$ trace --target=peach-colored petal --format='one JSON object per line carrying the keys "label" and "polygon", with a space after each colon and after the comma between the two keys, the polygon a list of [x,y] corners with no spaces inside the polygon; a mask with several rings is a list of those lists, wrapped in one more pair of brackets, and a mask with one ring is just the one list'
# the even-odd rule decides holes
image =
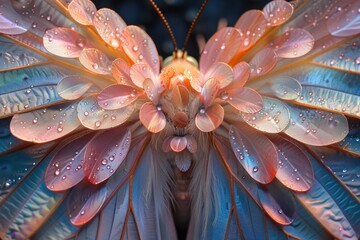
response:
{"label": "peach-colored petal", "polygon": [[47,30],[43,38],[43,43],[45,48],[51,53],[61,57],[70,58],[78,58],[86,45],[86,39],[80,34],[72,29],[59,27],[60,28],[55,28]]}
{"label": "peach-colored petal", "polygon": [[225,63],[220,62],[216,62],[208,69],[205,75],[205,79],[206,81],[211,78],[215,79],[218,83],[220,88],[223,88],[227,86],[232,82],[234,78],[234,74],[232,68],[228,65]]}
{"label": "peach-colored petal", "polygon": [[106,129],[111,128],[118,126],[122,124],[129,119],[132,114],[134,110],[134,107],[130,105],[116,110],[106,110],[102,108],[98,105],[96,97],[90,96],[80,101],[78,105],[77,110],[78,117],[84,127],[94,130]]}
{"label": "peach-colored petal", "polygon": [[64,78],[58,83],[57,87],[57,91],[59,95],[63,98],[67,100],[74,100],[79,98],[90,89],[93,84],[87,79],[82,76],[69,76]]}
{"label": "peach-colored petal", "polygon": [[150,102],[146,102],[148,103],[144,103],[140,110],[139,114],[139,118],[142,123],[149,132],[155,133],[159,132],[165,128],[166,124],[166,118],[164,114],[161,110],[161,107],[157,106]]}
{"label": "peach-colored petal", "polygon": [[154,79],[155,77],[149,66],[144,63],[137,63],[133,65],[132,65],[130,69],[130,77],[133,83],[140,88],[143,88],[143,86],[145,79]]}
{"label": "peach-colored petal", "polygon": [[184,75],[188,78],[191,86],[195,91],[200,92],[201,92],[201,89],[205,82],[206,81],[202,74],[200,73],[201,72],[192,68],[189,68],[184,71]]}
{"label": "peach-colored petal", "polygon": [[83,164],[85,147],[87,143],[91,140],[94,134],[88,134],[69,142],[56,153],[51,160],[46,170],[44,179],[47,187],[49,189],[52,191],[62,191],[71,188],[80,182],[84,177]]}
{"label": "peach-colored petal", "polygon": [[136,26],[128,26],[122,31],[121,36],[122,45],[125,52],[135,63],[142,62],[149,66],[152,71],[156,76],[159,75],[160,67],[160,63],[158,53],[155,44],[145,31],[140,28]]}
{"label": "peach-colored petal", "polygon": [[246,12],[239,18],[240,19],[236,22],[235,27],[240,31],[242,38],[240,39],[242,39],[240,47],[241,49],[245,50],[249,48],[255,44],[263,35],[266,30],[267,26],[267,21],[265,17],[263,12],[259,10],[251,10]]}
{"label": "peach-colored petal", "polygon": [[273,26],[277,26],[282,24],[286,22],[291,16],[293,12],[293,7],[290,3],[283,0],[273,0],[266,5],[263,10],[265,17],[269,23]]}
{"label": "peach-colored petal", "polygon": [[198,145],[197,146],[197,142],[196,140],[193,136],[189,135],[184,136],[186,137],[187,141],[187,150],[188,148],[189,152],[194,153],[196,153]]}
{"label": "peach-colored petal", "polygon": [[[232,105],[234,107],[240,111],[246,113],[255,113],[260,111],[263,107],[263,100],[260,94],[258,93],[254,90],[250,88],[244,87],[245,88],[235,89],[231,89],[221,94],[222,98]],[[226,99],[224,99],[224,96],[226,96]]]}
{"label": "peach-colored petal", "polygon": [[207,80],[202,88],[201,93],[201,101],[204,105],[206,107],[210,106],[214,101],[217,96],[218,92],[220,88],[219,86],[219,82],[214,78],[211,78]]}
{"label": "peach-colored petal", "polygon": [[214,34],[207,43],[201,55],[200,60],[200,72],[205,73],[214,63],[219,62],[229,63],[232,58],[234,57],[241,45],[241,36],[238,30],[230,27],[225,27],[227,28],[223,28]]}
{"label": "peach-colored petal", "polygon": [[276,54],[274,50],[270,48],[264,48],[258,52],[251,60],[249,64],[250,65],[251,73],[252,76],[258,76],[263,75],[268,73],[276,66],[277,60]]}
{"label": "peach-colored petal", "polygon": [[245,122],[251,126],[261,131],[271,133],[277,133],[282,131],[289,125],[290,117],[288,106],[283,102],[273,98],[263,97],[263,108],[258,112],[253,114],[249,114],[243,113],[241,115]]}
{"label": "peach-colored petal", "polygon": [[274,145],[265,135],[247,127],[242,125],[237,126],[231,126],[229,133],[229,139],[231,143],[232,148],[239,162],[254,180],[264,184],[270,183],[275,177],[278,166],[278,160],[277,153],[276,149]]}
{"label": "peach-colored petal", "polygon": [[231,88],[240,88],[244,86],[248,80],[250,76],[250,66],[248,63],[244,62],[240,62],[233,67],[234,76],[234,80],[233,81],[229,86]]}
{"label": "peach-colored petal", "polygon": [[355,35],[360,33],[360,14],[359,16],[360,3],[359,1],[355,1],[345,8],[339,8],[340,11],[339,11],[330,17],[327,22],[328,29],[330,33],[334,36],[341,37],[346,37]]}
{"label": "peach-colored petal", "polygon": [[84,171],[85,175],[90,182],[94,184],[98,184],[106,180],[114,174],[117,169],[126,157],[128,152],[130,148],[131,138],[131,131],[127,128],[125,129],[114,129],[106,131],[96,136],[87,144],[86,149],[84,155]]}
{"label": "peach-colored petal", "polygon": [[104,8],[97,11],[93,20],[94,25],[97,31],[103,40],[107,43],[114,48],[119,48],[121,44],[120,35],[123,30],[126,26],[126,24],[122,18],[115,12],[110,9]]}
{"label": "peach-colored petal", "polygon": [[189,104],[189,93],[188,89],[185,86],[181,85],[177,85],[173,88],[172,93],[172,101],[177,108],[181,109],[185,109],[188,104]]}
{"label": "peach-colored petal", "polygon": [[175,152],[180,152],[184,150],[187,146],[187,138],[185,137],[176,136],[172,137],[170,144],[171,149]]}
{"label": "peach-colored petal", "polygon": [[82,51],[80,55],[79,60],[84,67],[95,73],[102,74],[104,75],[111,74],[111,62],[108,58],[103,52],[98,49],[94,48],[87,48]]}
{"label": "peach-colored petal", "polygon": [[116,84],[117,85],[112,85],[102,90],[97,97],[97,102],[99,106],[107,110],[113,110],[121,108],[127,106],[137,99],[138,95],[139,95],[136,89],[133,88],[129,86]]}
{"label": "peach-colored petal", "polygon": [[34,110],[30,112],[19,114],[15,114],[11,120],[10,126],[10,130],[12,134],[16,137],[25,141],[40,143],[48,142],[62,137],[68,134],[76,129],[81,125],[76,115],[76,109],[77,101],[69,105],[61,107],[56,107],[48,108],[44,109]]}
{"label": "peach-colored petal", "polygon": [[119,84],[126,85],[133,85],[132,81],[130,79],[130,67],[129,63],[124,60],[120,58],[118,58],[112,62],[111,71],[112,71],[112,75]]}
{"label": "peach-colored petal", "polygon": [[349,131],[348,123],[346,117],[342,115],[318,110],[314,109],[305,109],[298,107],[290,107],[291,118],[289,126],[284,132],[288,135],[297,140],[303,143],[316,146],[323,146],[328,145],[339,142],[345,138]]}
{"label": "peach-colored petal", "polygon": [[302,91],[302,87],[301,85],[296,79],[289,77],[288,77],[277,76],[270,79],[267,79],[263,85],[258,89],[259,92],[267,95],[271,95],[285,100],[293,100],[297,99],[300,95]]}
{"label": "peach-colored petal", "polygon": [[94,16],[97,10],[95,5],[89,0],[72,0],[68,6],[68,9],[70,14],[74,20],[83,25],[92,25]]}
{"label": "peach-colored petal", "polygon": [[267,46],[273,49],[278,57],[287,58],[295,58],[300,57],[306,54],[313,48],[315,41],[313,37],[310,33],[303,29],[293,29],[286,32],[280,36]]}
{"label": "peach-colored petal", "polygon": [[205,109],[200,109],[198,114],[196,115],[195,119],[195,123],[198,129],[202,131],[203,132],[210,132],[214,130],[219,127],[223,120],[224,116],[224,110],[221,105],[217,104],[213,104],[213,105]]}

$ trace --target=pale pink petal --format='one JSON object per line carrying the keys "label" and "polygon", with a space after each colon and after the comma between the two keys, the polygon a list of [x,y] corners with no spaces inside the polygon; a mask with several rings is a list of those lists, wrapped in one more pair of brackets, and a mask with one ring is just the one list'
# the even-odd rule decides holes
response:
{"label": "pale pink petal", "polygon": [[133,65],[132,65],[130,69],[130,77],[133,83],[140,88],[143,88],[144,80],[147,79],[154,79],[155,77],[153,73],[149,67],[144,63],[137,63]]}
{"label": "pale pink petal", "polygon": [[291,137],[303,143],[316,146],[323,146],[328,145],[339,142],[344,139],[347,135],[349,131],[348,123],[346,117],[342,115],[318,110],[314,109],[307,109],[292,107],[290,109],[291,118],[289,126],[284,132]]}
{"label": "pale pink petal", "polygon": [[176,128],[184,128],[188,125],[189,121],[189,119],[188,115],[184,112],[180,111],[182,112],[176,112],[173,117],[173,123]]}
{"label": "pale pink petal", "polygon": [[126,85],[133,85],[132,81],[130,79],[130,69],[131,65],[126,61],[121,58],[118,58],[112,62],[111,70],[114,78],[119,84]]}
{"label": "pale pink petal", "polygon": [[97,10],[95,5],[89,0],[72,0],[68,6],[68,9],[70,14],[74,20],[83,25],[92,25],[94,16]]}
{"label": "pale pink petal", "polygon": [[292,15],[293,11],[293,7],[290,3],[283,0],[273,0],[266,5],[263,10],[265,17],[269,23],[273,26],[277,26],[282,24],[286,22]]}
{"label": "pale pink petal", "polygon": [[238,29],[240,31],[242,39],[240,47],[243,51],[249,48],[255,44],[263,35],[268,27],[267,24],[268,23],[265,17],[263,12],[259,10],[251,10],[246,12],[239,18],[234,27]]}
{"label": "pale pink petal", "polygon": [[130,129],[120,129],[116,128],[104,132],[96,136],[87,144],[84,156],[84,171],[85,175],[90,182],[94,184],[98,184],[106,180],[114,174],[117,169],[126,157],[130,147],[131,139],[131,133]]}
{"label": "pale pink petal", "polygon": [[315,41],[313,37],[310,33],[303,29],[293,29],[286,32],[280,36],[267,46],[273,48],[277,56],[283,58],[295,58],[300,57],[306,54],[313,48]]}
{"label": "pale pink petal", "polygon": [[149,100],[156,104],[159,102],[159,91],[157,87],[154,84],[153,80],[149,78],[146,78],[143,83],[143,88]]}
{"label": "pale pink petal", "polygon": [[111,62],[108,58],[103,52],[98,49],[94,48],[87,48],[82,51],[80,55],[79,60],[84,67],[95,73],[102,74],[104,75],[111,74]]}
{"label": "pale pink petal", "polygon": [[167,137],[164,141],[162,145],[162,150],[167,153],[168,152],[170,152],[172,150],[170,145],[172,138],[172,136],[168,136],[170,137]]}
{"label": "pale pink petal", "polygon": [[277,57],[274,50],[270,48],[264,48],[258,52],[251,60],[249,64],[250,65],[251,73],[252,76],[258,76],[266,74],[270,72],[276,65],[277,61]]}
{"label": "pale pink petal", "polygon": [[234,74],[232,68],[228,65],[226,63],[218,62],[216,63],[214,63],[207,71],[205,75],[205,80],[207,80],[211,78],[215,79],[219,84],[219,88],[223,88],[227,86],[232,82],[234,78]]}
{"label": "pale pink petal", "polygon": [[234,57],[241,45],[241,36],[238,30],[230,27],[225,27],[227,28],[223,28],[214,34],[207,43],[201,55],[200,60],[200,71],[203,73],[207,72],[213,63],[220,62],[229,63],[232,58]]}
{"label": "pale pink petal", "polygon": [[32,23],[27,19],[23,17],[13,9],[11,1],[1,1],[0,8],[0,33],[13,35],[20,34],[24,33],[30,29]]}
{"label": "pale pink petal", "polygon": [[116,84],[118,85],[112,85],[102,90],[97,97],[97,102],[99,106],[107,110],[113,110],[121,108],[127,106],[136,100],[139,95],[139,94],[136,89],[133,88],[129,86]]}
{"label": "pale pink petal", "polygon": [[180,152],[184,150],[187,146],[187,138],[185,137],[173,136],[175,137],[172,137],[170,144],[171,149],[175,152]]}
{"label": "pale pink petal", "polygon": [[295,79],[290,77],[288,77],[277,76],[270,79],[267,79],[264,84],[260,87],[258,89],[259,92],[267,95],[271,95],[285,100],[294,100],[298,98],[302,92],[302,88],[301,84]]}
{"label": "pale pink petal", "polygon": [[288,127],[290,120],[290,115],[289,110],[287,105],[281,101],[273,98],[263,97],[263,108],[259,112],[252,114],[242,113],[241,115],[245,122],[254,128],[264,132],[272,133],[276,133],[281,132]]}
{"label": "pale pink petal", "polygon": [[149,132],[155,133],[159,132],[165,128],[166,124],[166,118],[160,107],[155,106],[153,103],[149,102],[145,103],[144,103],[140,110],[139,114],[139,118],[142,123]]}
{"label": "pale pink petal", "polygon": [[122,18],[115,12],[110,9],[104,8],[97,11],[93,20],[94,25],[98,33],[103,40],[107,43],[114,48],[119,48],[121,44],[120,35],[123,30],[126,26],[126,24]]}
{"label": "pale pink petal", "polygon": [[211,78],[207,80],[202,88],[201,93],[201,100],[202,104],[206,107],[210,106],[214,101],[217,96],[218,92],[220,88],[218,81],[214,78]]}
{"label": "pale pink petal", "polygon": [[136,26],[128,26],[122,31],[121,36],[122,45],[125,52],[134,62],[134,63],[143,62],[150,67],[151,70],[156,76],[159,75],[160,67],[160,63],[158,53],[155,44],[145,31],[140,28]]}
{"label": "pale pink petal", "polygon": [[58,83],[57,87],[57,91],[59,95],[63,98],[67,100],[74,100],[79,98],[89,90],[93,84],[87,79],[81,76],[69,76],[64,78]]}
{"label": "pale pink petal", "polygon": [[217,104],[213,104],[213,105],[205,109],[200,109],[199,113],[196,115],[195,119],[195,123],[197,127],[197,128],[203,132],[210,132],[214,130],[219,127],[223,120],[224,116],[224,110],[221,105]]}
{"label": "pale pink petal", "polygon": [[115,110],[106,110],[102,108],[98,105],[96,97],[90,96],[80,101],[77,108],[77,112],[78,118],[83,126],[90,129],[95,130],[106,129],[115,127],[120,125],[127,121],[130,117],[134,111],[134,107],[131,105]]}
{"label": "pale pink petal", "polygon": [[250,66],[248,63],[244,62],[240,62],[233,67],[234,76],[234,80],[233,81],[228,87],[233,88],[240,88],[244,86],[249,79],[250,75]]}
{"label": "pale pink petal", "polygon": [[226,97],[226,101],[234,107],[240,111],[246,113],[255,113],[260,111],[263,107],[263,100],[260,94],[258,93],[254,90],[253,89],[244,87],[245,88],[236,89],[232,89],[222,93],[221,95],[223,100],[225,95]]}
{"label": "pale pink petal", "polygon": [[78,58],[86,45],[86,39],[80,34],[72,29],[59,27],[60,28],[55,28],[47,30],[43,38],[43,43],[45,48],[51,53],[61,57],[70,58]]}
{"label": "pale pink petal", "polygon": [[308,158],[304,152],[295,144],[279,136],[275,135],[270,138],[276,146],[278,151],[279,161],[279,166],[278,170],[276,174],[276,178],[284,185],[289,188],[293,190],[302,192],[306,191],[310,189],[313,183],[314,179],[314,173],[312,167]]}
{"label": "pale pink petal", "polygon": [[68,212],[71,223],[76,226],[82,226],[88,222],[99,212],[108,196],[108,191],[106,187],[101,187],[87,183],[83,183],[82,185],[78,185],[73,189],[68,197]]}
{"label": "pale pink petal", "polygon": [[77,138],[58,150],[58,151],[53,157],[47,167],[44,178],[47,188],[53,191],[62,191],[71,188],[80,182],[84,177],[83,164],[85,147],[87,143],[91,140],[94,134],[90,134]]}
{"label": "pale pink petal", "polygon": [[333,15],[328,19],[327,24],[329,32],[334,36],[341,37],[346,37],[355,35],[360,33],[360,16],[359,11],[360,7],[360,3],[359,1],[355,1],[345,8],[338,8],[338,12]]}
{"label": "pale pink petal", "polygon": [[180,109],[185,109],[189,103],[189,92],[187,88],[185,86],[181,85],[177,85],[173,88],[172,93],[172,101],[175,106]]}
{"label": "pale pink petal", "polygon": [[197,142],[196,140],[193,136],[189,135],[184,136],[187,138],[187,150],[188,148],[189,152],[194,153],[196,153],[198,145],[197,146]]}
{"label": "pale pink petal", "polygon": [[275,177],[278,166],[278,161],[277,152],[275,147],[273,143],[263,134],[249,128],[243,125],[239,125],[235,127],[233,125],[230,129],[229,137],[233,151],[235,154],[239,162],[249,174],[253,179],[263,184],[270,183]]}
{"label": "pale pink petal", "polygon": [[16,137],[25,141],[40,143],[49,142],[56,139],[60,138],[68,134],[76,129],[81,125],[77,117],[76,108],[77,102],[73,103],[65,106],[40,109],[25,113],[20,114],[16,114],[12,117],[10,125],[10,130],[12,134]]}

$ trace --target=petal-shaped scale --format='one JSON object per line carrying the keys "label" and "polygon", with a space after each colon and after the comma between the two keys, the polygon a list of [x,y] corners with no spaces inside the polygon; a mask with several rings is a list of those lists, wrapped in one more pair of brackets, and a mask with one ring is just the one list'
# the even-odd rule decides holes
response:
{"label": "petal-shaped scale", "polygon": [[234,153],[239,162],[245,169],[253,179],[261,183],[266,184],[271,182],[275,177],[278,167],[278,156],[276,148],[272,142],[263,134],[249,128],[244,125],[239,125],[237,126],[231,126],[229,133],[229,139]]}
{"label": "petal-shaped scale", "polygon": [[281,101],[273,98],[263,97],[263,108],[258,112],[253,114],[249,114],[243,113],[241,115],[245,122],[251,126],[261,131],[271,133],[277,133],[283,131],[288,125],[290,121],[290,115],[289,110],[287,105]]}
{"label": "petal-shaped scale", "polygon": [[175,113],[172,119],[173,121],[174,126],[177,128],[184,128],[188,125],[189,121],[189,117],[188,116],[185,112],[180,111]]}
{"label": "petal-shaped scale", "polygon": [[146,63],[137,63],[133,65],[132,65],[130,69],[130,77],[133,83],[140,88],[143,88],[143,86],[145,79],[149,79],[153,80],[155,77],[153,73],[149,67]]}
{"label": "petal-shaped scale", "polygon": [[275,51],[270,48],[264,48],[258,52],[251,60],[249,64],[250,65],[251,73],[252,76],[260,76],[266,74],[272,70],[276,65],[277,61],[277,57]]}
{"label": "petal-shaped scale", "polygon": [[128,106],[130,104],[136,100],[139,94],[137,90],[129,86],[116,84],[117,85],[112,85],[102,90],[97,97],[97,102],[99,106],[107,110],[113,110]]}
{"label": "petal-shaped scale", "polygon": [[222,99],[226,101],[234,107],[240,111],[246,113],[255,113],[260,111],[263,107],[263,100],[261,96],[261,95],[251,88],[243,87],[244,88],[235,89],[231,89],[221,93],[220,95]]}
{"label": "petal-shaped scale", "polygon": [[288,190],[284,189],[280,184],[274,183],[269,184],[259,189],[258,193],[260,202],[265,211],[273,220],[282,225],[288,225],[292,223],[294,219],[295,211],[296,206],[294,198]]}
{"label": "petal-shaped scale", "polygon": [[95,130],[106,129],[115,127],[120,125],[130,118],[134,110],[133,106],[127,106],[120,109],[114,110],[106,110],[100,107],[97,103],[96,97],[90,96],[80,101],[78,105],[77,110],[78,117],[82,125],[87,128]]}
{"label": "petal-shaped scale", "polygon": [[122,46],[125,52],[130,58],[132,60],[136,63],[140,62],[144,62],[148,66],[149,66],[152,72],[157,76],[160,70],[160,63],[158,53],[155,44],[145,31],[140,28],[136,26],[128,26],[122,31],[121,36]]}
{"label": "petal-shaped scale", "polygon": [[182,172],[186,172],[190,169],[191,165],[191,156],[188,155],[190,154],[182,153],[180,154],[176,154],[175,159],[175,163],[178,169]]}
{"label": "petal-shaped scale", "polygon": [[334,89],[330,89],[325,87],[310,86],[304,85],[303,88],[302,93],[297,100],[297,102],[314,107],[317,107],[323,109],[337,112],[342,114],[346,114],[355,117],[360,118],[360,96],[355,94],[351,94]]}
{"label": "petal-shaped scale", "polygon": [[53,191],[61,191],[66,190],[71,188],[80,182],[84,177],[83,165],[84,157],[84,153],[86,144],[91,140],[94,134],[87,134],[68,143],[57,151],[48,165],[44,177],[47,188]]}
{"label": "petal-shaped scale", "polygon": [[207,80],[201,90],[201,100],[202,104],[206,107],[210,106],[214,101],[218,94],[220,87],[220,85],[216,78],[211,78]]}
{"label": "petal-shaped scale", "polygon": [[21,34],[25,32],[31,27],[31,23],[27,20],[29,19],[24,18],[15,11],[11,5],[12,4],[8,1],[2,1],[0,7],[0,33],[13,35],[14,34]]}
{"label": "petal-shaped scale", "polygon": [[176,85],[172,90],[172,101],[177,108],[181,109],[185,109],[189,103],[189,100],[190,98],[188,89],[185,86],[181,85]]}
{"label": "petal-shaped scale", "polygon": [[111,62],[107,56],[100,50],[95,48],[86,48],[88,49],[83,49],[83,50],[80,55],[79,58],[80,63],[86,68],[95,73],[102,74],[104,75],[111,74]]}
{"label": "petal-shaped scale", "polygon": [[93,19],[95,14],[97,10],[95,5],[94,4],[94,3],[89,0],[72,0],[68,6],[68,9],[71,16],[74,20],[83,25],[93,25]]}
{"label": "petal-shaped scale", "polygon": [[293,107],[289,107],[291,120],[288,128],[284,131],[286,134],[299,141],[311,145],[318,146],[322,146],[332,144],[340,141],[344,139],[349,131],[348,125],[346,117],[342,115],[323,111],[314,109],[306,109],[306,108],[291,106]]}
{"label": "petal-shaped scale", "polygon": [[76,186],[71,192],[68,198],[68,204],[67,208],[69,217],[72,224],[76,226],[81,226],[88,222],[97,214],[104,204],[108,194],[107,188],[96,186],[85,182],[80,185]]}
{"label": "petal-shaped scale", "polygon": [[359,1],[355,1],[345,8],[339,8],[337,12],[328,19],[327,24],[329,32],[334,36],[341,37],[347,37],[355,35],[359,33],[360,33],[360,15],[358,9],[360,9],[360,3]]}
{"label": "petal-shaped scale", "polygon": [[251,10],[246,12],[239,18],[234,27],[238,29],[240,32],[243,40],[242,41],[241,47],[244,51],[245,50],[249,48],[255,44],[263,35],[268,27],[267,25],[268,23],[263,12],[259,10]]}
{"label": "petal-shaped scale", "polygon": [[57,91],[59,95],[63,98],[67,100],[74,100],[79,98],[89,90],[93,84],[92,83],[92,82],[82,76],[69,76],[64,78],[58,83],[57,87]]}
{"label": "petal-shaped scale", "polygon": [[11,133],[18,138],[27,141],[38,143],[42,143],[51,141],[62,137],[68,134],[76,129],[81,125],[77,117],[76,109],[77,101],[75,103],[36,110],[22,114],[18,114],[14,115],[11,121],[10,126]]}
{"label": "petal-shaped scale", "polygon": [[275,135],[268,136],[275,145],[278,151],[279,165],[278,170],[276,174],[276,178],[284,185],[292,190],[300,192],[306,191],[310,189],[313,183],[314,179],[314,173],[312,167],[308,158],[305,154],[296,144],[289,141],[279,136]]}
{"label": "petal-shaped scale", "polygon": [[60,27],[47,30],[43,38],[43,43],[45,48],[51,53],[58,56],[68,58],[78,58],[82,52],[85,47],[87,47],[86,39],[80,34],[74,30],[67,28]]}
{"label": "petal-shaped scale", "polygon": [[200,60],[200,72],[204,73],[209,70],[214,63],[219,62],[229,63],[232,58],[234,57],[241,45],[241,37],[240,33],[237,29],[229,27],[221,29],[212,36],[207,43],[201,55]]}
{"label": "petal-shaped scale", "polygon": [[263,10],[265,17],[269,23],[273,26],[277,26],[282,24],[286,22],[291,16],[293,12],[293,7],[290,3],[283,0],[273,0],[266,5]]}
{"label": "petal-shaped scale", "polygon": [[232,82],[234,78],[234,74],[232,69],[228,64],[221,62],[216,62],[206,71],[205,76],[205,81],[206,81],[211,78],[214,78],[218,83],[220,88],[223,88],[227,86]]}
{"label": "petal-shaped scale", "polygon": [[237,64],[233,67],[234,76],[234,80],[232,82],[228,87],[231,88],[240,88],[244,86],[249,79],[251,71],[250,66],[249,64],[243,61]]}
{"label": "petal-shaped scale", "polygon": [[129,128],[121,129],[116,128],[104,132],[96,136],[86,145],[86,149],[84,155],[84,171],[85,175],[89,181],[93,184],[98,184],[106,180],[113,175],[123,161],[126,157],[130,147],[131,139],[131,132]]}
{"label": "petal-shaped scale", "polygon": [[315,41],[314,37],[310,33],[303,29],[293,29],[286,32],[277,38],[267,46],[273,48],[277,56],[283,58],[295,58],[300,57],[308,53],[313,48]]}
{"label": "petal-shaped scale", "polygon": [[184,150],[187,146],[187,138],[185,137],[179,136],[175,136],[171,138],[170,145],[171,149],[175,152],[180,152]]}
{"label": "petal-shaped scale", "polygon": [[197,147],[197,142],[195,138],[194,137],[190,135],[187,135],[185,136],[187,140],[187,150],[188,148],[189,152],[194,153],[196,153],[197,149],[198,145]]}
{"label": "petal-shaped scale", "polygon": [[286,100],[294,100],[300,97],[300,95],[302,92],[302,87],[300,83],[295,79],[291,77],[281,76],[278,76],[271,78],[264,81],[263,85],[258,88],[258,91],[263,94],[270,95]]}
{"label": "petal-shaped scale", "polygon": [[126,26],[126,24],[122,18],[114,11],[110,9],[106,8],[101,8],[103,9],[98,10],[95,15],[93,19],[93,23],[98,33],[103,40],[107,43],[114,48],[118,48],[121,44],[120,35],[123,30]]}
{"label": "petal-shaped scale", "polygon": [[165,128],[166,124],[166,118],[164,114],[159,106],[155,106],[153,103],[149,102],[143,104],[141,108],[140,107],[139,118],[140,120],[147,130],[153,133],[155,133],[159,132]]}
{"label": "petal-shaped scale", "polygon": [[132,81],[130,79],[130,67],[131,67],[129,63],[121,58],[118,58],[112,62],[111,70],[113,76],[118,83],[124,85],[133,85]]}
{"label": "petal-shaped scale", "polygon": [[143,83],[143,87],[144,91],[146,94],[149,100],[153,102],[154,104],[158,104],[159,102],[159,89],[155,85],[152,79],[148,78],[146,78]]}
{"label": "petal-shaped scale", "polygon": [[223,107],[219,104],[216,103],[205,109],[200,109],[195,118],[195,123],[198,129],[202,131],[203,132],[210,132],[214,130],[219,127],[223,120],[224,116],[224,111]]}
{"label": "petal-shaped scale", "polygon": [[185,69],[184,74],[189,81],[191,86],[195,91],[200,92],[201,92],[201,88],[203,85],[205,81],[205,80],[202,74],[195,68],[191,67]]}

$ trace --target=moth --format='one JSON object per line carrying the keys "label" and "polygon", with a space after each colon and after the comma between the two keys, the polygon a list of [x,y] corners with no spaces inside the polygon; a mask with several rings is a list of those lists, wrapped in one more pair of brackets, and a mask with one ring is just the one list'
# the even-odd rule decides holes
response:
{"label": "moth", "polygon": [[[188,56],[185,49],[175,50],[171,57],[159,56],[155,43],[140,26],[127,25],[117,13],[107,8],[99,9],[89,0],[0,0],[0,239],[358,239],[360,234],[359,188],[360,184],[360,136],[359,132],[360,100],[360,1],[312,0],[295,1],[273,0],[261,10],[250,10],[241,15],[234,26],[223,26],[201,47],[202,53],[198,60]],[[154,2],[150,1],[167,26],[167,21]]]}

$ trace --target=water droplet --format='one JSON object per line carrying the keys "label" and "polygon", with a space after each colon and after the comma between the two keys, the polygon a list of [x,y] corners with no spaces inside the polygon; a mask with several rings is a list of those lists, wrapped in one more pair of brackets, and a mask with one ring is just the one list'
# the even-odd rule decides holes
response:
{"label": "water droplet", "polygon": [[58,176],[60,173],[60,169],[56,169],[55,174],[55,176]]}
{"label": "water droplet", "polygon": [[134,45],[132,49],[133,49],[134,52],[137,52],[139,49],[137,45]]}
{"label": "water droplet", "polygon": [[101,122],[100,121],[96,121],[95,123],[95,127],[99,128],[101,126]]}
{"label": "water droplet", "polygon": [[254,168],[253,166],[253,171],[254,173],[258,172],[258,167],[256,165]]}
{"label": "water droplet", "polygon": [[80,213],[80,215],[84,215],[85,214],[85,210],[82,210]]}
{"label": "water droplet", "polygon": [[97,70],[99,67],[100,66],[96,63],[95,63],[92,65],[93,69]]}
{"label": "water droplet", "polygon": [[60,125],[57,129],[57,132],[60,133],[63,131],[63,127],[61,126]]}
{"label": "water droplet", "polygon": [[114,160],[114,156],[112,154],[109,158],[110,161],[113,161]]}
{"label": "water droplet", "polygon": [[86,41],[84,38],[78,38],[76,41],[76,45],[81,48],[84,48]]}
{"label": "water droplet", "polygon": [[107,160],[105,159],[104,158],[101,162],[102,165],[106,165],[107,164]]}

